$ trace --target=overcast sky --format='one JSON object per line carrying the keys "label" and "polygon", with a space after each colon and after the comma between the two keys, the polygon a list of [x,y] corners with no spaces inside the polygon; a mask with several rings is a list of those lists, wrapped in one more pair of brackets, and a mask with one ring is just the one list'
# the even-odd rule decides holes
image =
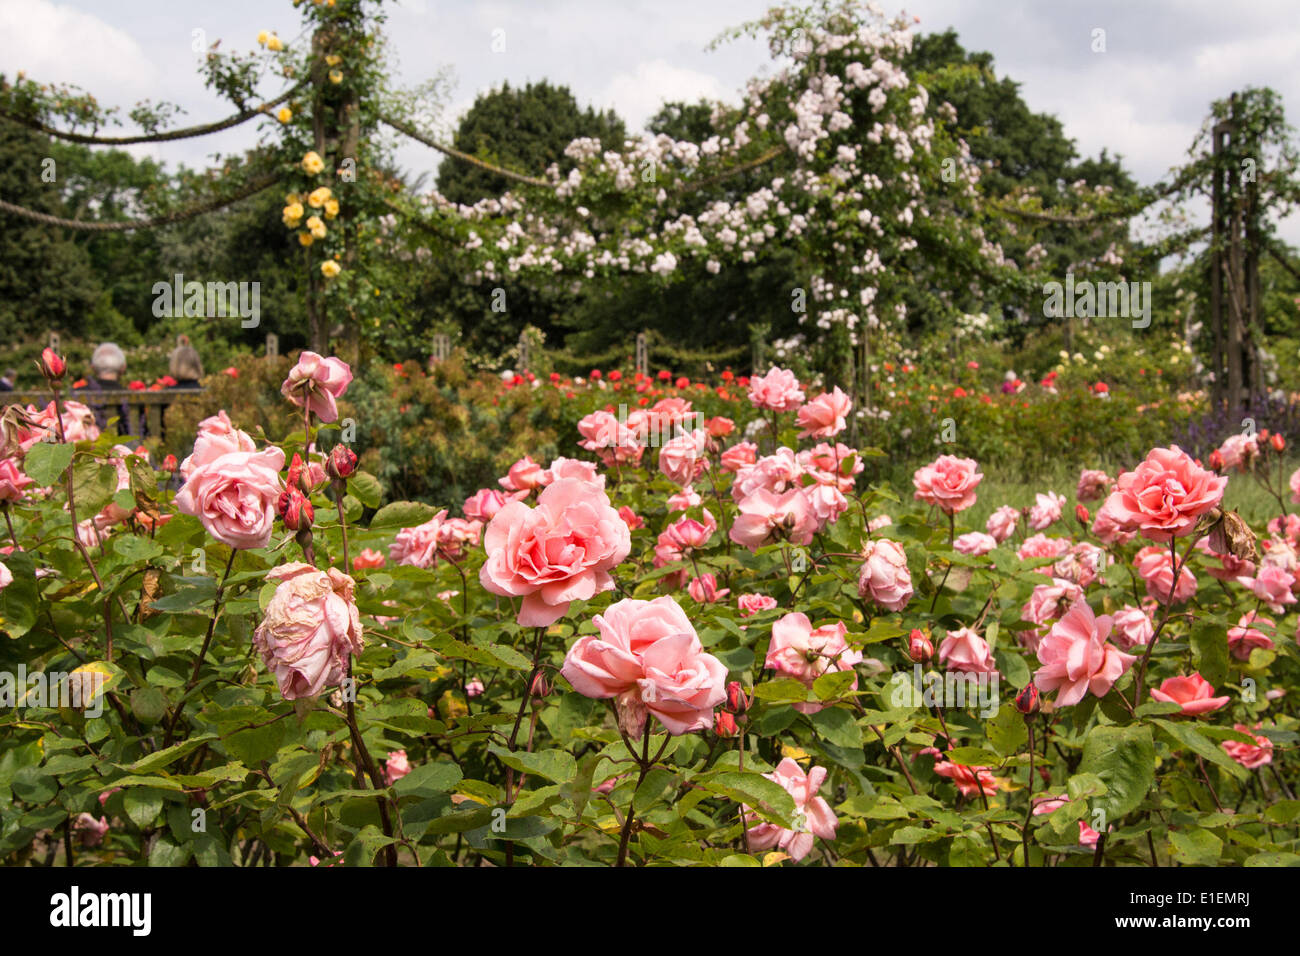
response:
{"label": "overcast sky", "polygon": [[[1010,0],[912,0],[906,12],[920,16],[919,31],[956,29],[965,48],[993,52],[998,73],[1018,80],[1030,108],[1057,115],[1083,155],[1094,155],[1104,147],[1121,155],[1140,183],[1151,183],[1182,162],[1212,100],[1249,85],[1269,85],[1280,92],[1294,119],[1300,112],[1300,20],[1296,0],[1257,0],[1249,4],[1224,4],[1218,0],[1089,0],[1085,2]],[[706,53],[707,44],[725,29],[758,17],[771,3],[765,0],[402,0],[389,6],[388,28],[401,84],[414,85],[449,67],[456,81],[451,113],[463,112],[477,93],[502,83],[545,79],[570,86],[580,103],[613,108],[636,130],[665,100],[707,97],[736,101],[746,79],[770,65],[765,46],[740,41]],[[84,86],[103,102],[128,108],[142,97],[179,103],[186,111],[182,125],[227,116],[230,108],[202,86],[191,47],[195,29],[227,48],[251,49],[259,29],[274,29],[286,41],[298,35],[300,19],[286,0],[0,0],[0,71]],[[215,136],[143,149],[163,161],[202,166],[213,151],[237,152],[254,142],[253,123]],[[410,144],[397,155],[404,169],[432,169],[439,158],[426,148]],[[1283,225],[1283,237],[1300,245],[1299,214]],[[1093,32],[1105,29],[1105,53],[1093,52]],[[493,52],[494,30],[504,41],[504,52]]]}

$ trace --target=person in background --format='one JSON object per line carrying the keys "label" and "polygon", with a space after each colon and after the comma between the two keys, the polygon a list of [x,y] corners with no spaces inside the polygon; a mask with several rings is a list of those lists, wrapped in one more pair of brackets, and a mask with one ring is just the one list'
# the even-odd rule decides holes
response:
{"label": "person in background", "polygon": [[13,391],[15,388],[16,376],[17,374],[15,369],[7,369],[2,377],[0,377],[0,391]]}
{"label": "person in background", "polygon": [[[99,345],[91,356],[92,378],[78,392],[114,391],[123,389],[120,380],[126,368],[126,359],[122,350],[115,343],[107,342]],[[122,435],[136,435],[137,431],[132,426],[130,411],[127,403],[123,402],[115,408],[85,402],[91,410],[100,429],[106,429],[110,414],[119,419],[117,430]]]}
{"label": "person in background", "polygon": [[177,346],[171,353],[169,360],[169,376],[176,382],[168,387],[175,389],[196,389],[200,387],[200,380],[203,375],[201,359],[197,351],[192,345],[187,335],[182,334],[177,337]]}

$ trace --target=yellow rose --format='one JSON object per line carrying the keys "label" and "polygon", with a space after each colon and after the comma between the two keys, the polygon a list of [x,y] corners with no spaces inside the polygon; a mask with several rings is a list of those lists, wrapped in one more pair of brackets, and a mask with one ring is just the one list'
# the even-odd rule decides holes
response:
{"label": "yellow rose", "polygon": [[283,50],[283,42],[274,34],[272,34],[267,41],[266,46],[269,51],[276,52]]}
{"label": "yellow rose", "polygon": [[337,67],[342,61],[342,56],[331,54],[326,57],[326,64],[330,67]]}
{"label": "yellow rose", "polygon": [[290,108],[286,107],[282,107],[277,114],[277,119],[283,124],[287,124],[292,118],[293,114]]}
{"label": "yellow rose", "polygon": [[298,203],[292,203],[285,206],[282,213],[285,225],[290,228],[296,228],[304,213],[302,205]]}
{"label": "yellow rose", "polygon": [[300,198],[297,193],[291,193],[285,195],[285,204],[290,205],[300,202]]}
{"label": "yellow rose", "polygon": [[325,238],[327,231],[323,221],[317,216],[312,216],[306,220],[305,225],[313,237],[317,239],[321,239]]}
{"label": "yellow rose", "polygon": [[310,175],[315,175],[322,171],[324,167],[324,163],[319,154],[314,151],[309,151],[303,157],[301,161],[302,168]]}
{"label": "yellow rose", "polygon": [[342,269],[335,261],[329,260],[321,263],[321,273],[327,278],[332,278],[338,275]]}
{"label": "yellow rose", "polygon": [[299,241],[302,246],[307,247],[311,245],[314,241],[314,238],[310,232],[299,232],[298,237]]}
{"label": "yellow rose", "polygon": [[333,219],[339,214],[339,204],[336,199],[330,198],[324,205],[324,213],[326,219]]}
{"label": "yellow rose", "polygon": [[321,208],[332,196],[332,191],[327,187],[322,186],[310,193],[308,197],[308,204],[313,208]]}
{"label": "yellow rose", "polygon": [[338,70],[331,70],[328,75],[330,82],[334,84],[339,84],[342,82],[343,76],[342,72]]}
{"label": "yellow rose", "polygon": [[267,46],[269,35],[266,30],[261,30],[257,35],[257,43],[262,46]]}

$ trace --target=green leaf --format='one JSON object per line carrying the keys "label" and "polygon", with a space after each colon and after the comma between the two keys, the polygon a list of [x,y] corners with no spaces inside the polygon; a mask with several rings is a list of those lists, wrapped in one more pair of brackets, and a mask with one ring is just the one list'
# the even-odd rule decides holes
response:
{"label": "green leaf", "polygon": [[673,772],[664,768],[656,767],[647,774],[645,779],[637,789],[633,799],[633,804],[637,813],[642,815],[674,789],[677,783],[677,775]]}
{"label": "green leaf", "polygon": [[1222,841],[1210,831],[1194,827],[1183,831],[1170,831],[1168,836],[1173,852],[1174,859],[1184,864],[1198,866],[1212,866],[1218,862],[1222,848]]}
{"label": "green leaf", "polygon": [[949,750],[944,755],[950,762],[969,767],[995,767],[1001,765],[1002,759],[998,754],[983,748],[964,746]]}
{"label": "green leaf", "polygon": [[379,508],[383,493],[382,488],[377,478],[372,474],[359,470],[348,479],[348,492],[365,506],[371,508]]}
{"label": "green leaf", "polygon": [[398,780],[394,785],[395,792],[400,796],[414,794],[423,796],[448,792],[462,780],[463,774],[460,767],[454,763],[444,761],[420,765],[412,769],[410,773]]}
{"label": "green leaf", "polygon": [[149,867],[177,867],[184,866],[191,856],[192,846],[188,843],[178,845],[168,837],[164,836],[157,839],[149,854]]}
{"label": "green leaf", "polygon": [[862,732],[851,713],[843,707],[828,707],[809,716],[811,721],[820,736],[839,747],[858,748],[862,747]]}
{"label": "green leaf", "polygon": [[400,501],[391,503],[378,510],[370,521],[370,529],[415,527],[427,521],[437,513],[437,509],[424,503],[407,501]]}
{"label": "green leaf", "polygon": [[32,556],[28,552],[16,551],[4,558],[4,563],[11,573],[14,581],[0,591],[0,631],[4,631],[12,638],[18,638],[25,634],[35,625],[41,602],[35,575],[35,564]]}
{"label": "green leaf", "polygon": [[996,716],[985,723],[985,732],[990,742],[999,755],[1005,757],[1016,753],[1028,743],[1028,731],[1024,717],[1012,707],[1000,707]]}
{"label": "green leaf", "polygon": [[1248,779],[1249,772],[1230,758],[1222,748],[1205,737],[1195,724],[1179,721],[1154,718],[1153,722],[1177,743],[1182,744],[1204,759],[1212,762],[1240,780]]}
{"label": "green leaf", "polygon": [[1196,628],[1191,635],[1190,642],[1193,653],[1193,662],[1196,669],[1209,683],[1217,687],[1225,682],[1228,672],[1228,660],[1227,637],[1225,629],[1213,625]]}
{"label": "green leaf", "polygon": [[556,783],[567,783],[575,775],[577,767],[575,758],[567,752],[558,750],[546,750],[535,753],[519,752],[512,753],[508,750],[495,744],[489,744],[488,750],[508,766],[522,772],[537,775]]}
{"label": "green leaf", "polygon": [[788,792],[779,784],[757,773],[725,771],[697,777],[693,781],[704,789],[745,805],[765,819],[788,828],[791,824],[790,817],[794,811],[794,801]]}
{"label": "green leaf", "polygon": [[123,768],[133,774],[149,774],[166,767],[178,759],[192,752],[205,743],[216,738],[215,734],[210,733],[193,737],[173,746],[152,753]]}
{"label": "green leaf", "polygon": [[75,445],[52,442],[38,442],[29,449],[23,463],[23,469],[39,486],[50,486],[56,484],[63,473],[71,462],[75,451]]}
{"label": "green leaf", "polygon": [[150,561],[164,554],[164,548],[156,542],[145,537],[128,534],[123,534],[113,537],[112,542],[115,553],[130,564],[139,564]]}
{"label": "green leaf", "polygon": [[151,788],[144,787],[128,789],[125,793],[123,799],[125,809],[128,816],[140,829],[145,829],[156,819],[162,808],[163,798],[161,793]]}
{"label": "green leaf", "polygon": [[1083,757],[1077,772],[1097,775],[1107,787],[1106,794],[1093,800],[1093,809],[1103,809],[1108,821],[1114,822],[1137,807],[1154,783],[1155,754],[1151,728],[1147,726],[1095,726],[1085,738]]}
{"label": "green leaf", "polygon": [[837,698],[850,688],[856,679],[856,673],[851,670],[829,672],[815,679],[813,683],[813,693],[820,700],[832,700]]}
{"label": "green leaf", "polygon": [[117,487],[117,470],[113,465],[101,463],[91,458],[82,458],[73,464],[73,491],[80,514],[92,515],[98,512],[111,501]]}
{"label": "green leaf", "polygon": [[765,681],[754,686],[753,696],[759,699],[775,703],[805,702],[807,698],[807,688],[800,682],[792,678],[782,678],[777,680]]}

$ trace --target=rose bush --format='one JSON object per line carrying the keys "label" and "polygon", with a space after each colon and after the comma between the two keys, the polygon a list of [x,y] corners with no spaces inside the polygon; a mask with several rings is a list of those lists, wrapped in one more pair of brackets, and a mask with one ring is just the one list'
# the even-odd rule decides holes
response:
{"label": "rose bush", "polygon": [[[383,484],[340,442],[352,371],[311,355],[284,379],[286,413],[246,427],[237,415],[212,414],[180,464],[156,461],[84,427],[57,376],[50,378],[52,408],[6,408],[3,422],[0,689],[0,856],[6,863],[369,865],[778,865],[1010,865],[1297,864],[1295,582],[1300,531],[1277,443],[1258,441],[1251,455],[1200,463],[1169,442],[1110,476],[1094,468],[1022,508],[994,498],[988,521],[970,519],[998,466],[956,448],[918,467],[906,495],[864,480],[864,465],[882,452],[848,442],[846,398],[778,368],[752,383],[727,382],[730,416],[716,414],[717,391],[683,390],[646,398],[624,422],[575,417],[554,453],[519,454],[477,489],[435,504],[384,500]],[[1226,506],[1234,484],[1258,478],[1275,493],[1277,513],[1253,528]]]}

